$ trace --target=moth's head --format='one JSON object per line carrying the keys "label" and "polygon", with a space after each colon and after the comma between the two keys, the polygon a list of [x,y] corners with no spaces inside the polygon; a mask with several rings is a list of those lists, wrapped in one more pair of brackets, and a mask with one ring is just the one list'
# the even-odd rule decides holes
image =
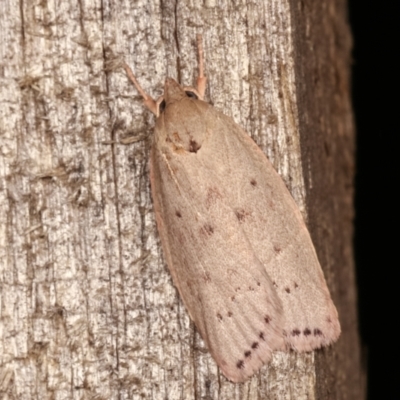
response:
{"label": "moth's head", "polygon": [[167,78],[165,82],[164,91],[164,95],[157,100],[156,113],[156,117],[160,116],[169,105],[179,102],[184,99],[189,98],[197,100],[201,98],[197,90],[191,87],[183,87],[177,83],[173,78]]}
{"label": "moth's head", "polygon": [[173,79],[171,78],[167,78],[165,82],[164,89],[164,99],[167,105],[169,104],[180,100],[186,96],[184,89]]}

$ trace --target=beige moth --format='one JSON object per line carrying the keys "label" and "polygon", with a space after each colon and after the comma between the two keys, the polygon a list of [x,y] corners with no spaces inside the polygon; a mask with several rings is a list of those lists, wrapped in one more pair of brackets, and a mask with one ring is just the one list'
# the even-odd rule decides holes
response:
{"label": "beige moth", "polygon": [[332,301],[313,245],[300,211],[281,178],[261,150],[242,128],[231,119],[203,100],[206,84],[203,69],[202,38],[198,35],[199,69],[197,88],[183,87],[171,78],[166,79],[163,96],[156,101],[144,92],[129,67],[125,65],[127,74],[142,96],[145,104],[157,117],[151,153],[150,170],[152,195],[157,224],[165,259],[185,306],[222,373],[232,382],[243,382],[260,369],[262,365],[270,360],[273,351],[293,351],[304,352],[326,346],[337,340],[341,331],[337,311]]}

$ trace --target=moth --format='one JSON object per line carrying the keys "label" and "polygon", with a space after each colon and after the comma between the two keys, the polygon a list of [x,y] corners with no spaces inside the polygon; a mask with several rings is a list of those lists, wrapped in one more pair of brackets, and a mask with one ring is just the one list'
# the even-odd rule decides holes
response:
{"label": "moth", "polygon": [[151,153],[150,172],[152,195],[157,224],[164,255],[175,284],[190,316],[223,374],[232,382],[244,382],[270,360],[272,352],[294,350],[298,352],[310,351],[333,343],[340,336],[340,326],[336,309],[332,301],[313,245],[300,211],[281,178],[261,150],[242,128],[231,119],[203,100],[206,86],[206,78],[203,71],[203,55],[202,38],[198,35],[199,73],[197,88],[183,87],[171,78],[166,78],[163,96],[156,101],[141,88],[130,68],[125,64],[126,73],[144,99],[144,105],[157,116]]}

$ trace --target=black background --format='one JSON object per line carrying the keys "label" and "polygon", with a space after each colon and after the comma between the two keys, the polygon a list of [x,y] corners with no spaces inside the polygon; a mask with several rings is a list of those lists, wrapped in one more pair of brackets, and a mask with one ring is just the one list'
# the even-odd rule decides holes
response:
{"label": "black background", "polygon": [[357,152],[355,246],[359,297],[360,329],[368,375],[368,400],[400,400],[400,383],[399,350],[400,342],[397,338],[397,334],[400,330],[400,288],[398,274],[400,274],[400,262],[394,251],[400,249],[400,236],[398,226],[398,194],[395,189],[400,184],[396,169],[400,156],[398,143],[400,134],[397,121],[399,104],[398,93],[398,76],[400,72],[397,59],[400,55],[399,14],[399,1],[373,2],[357,0],[349,0],[349,14],[354,43],[353,53],[352,88],[357,135]]}

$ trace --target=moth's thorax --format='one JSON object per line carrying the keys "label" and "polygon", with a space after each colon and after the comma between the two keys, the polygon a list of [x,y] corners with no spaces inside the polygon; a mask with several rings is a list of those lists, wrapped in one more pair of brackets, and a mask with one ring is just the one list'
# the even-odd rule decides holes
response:
{"label": "moth's thorax", "polygon": [[[196,100],[188,97],[183,90],[177,83],[173,81],[174,85],[167,88],[168,92],[165,110],[161,113],[156,122],[155,133],[155,144],[176,153],[182,154],[187,152],[192,153],[197,153],[201,148],[206,137],[207,131],[207,121],[204,117],[209,105],[201,100]],[[178,89],[182,90],[183,96],[179,96]]]}

